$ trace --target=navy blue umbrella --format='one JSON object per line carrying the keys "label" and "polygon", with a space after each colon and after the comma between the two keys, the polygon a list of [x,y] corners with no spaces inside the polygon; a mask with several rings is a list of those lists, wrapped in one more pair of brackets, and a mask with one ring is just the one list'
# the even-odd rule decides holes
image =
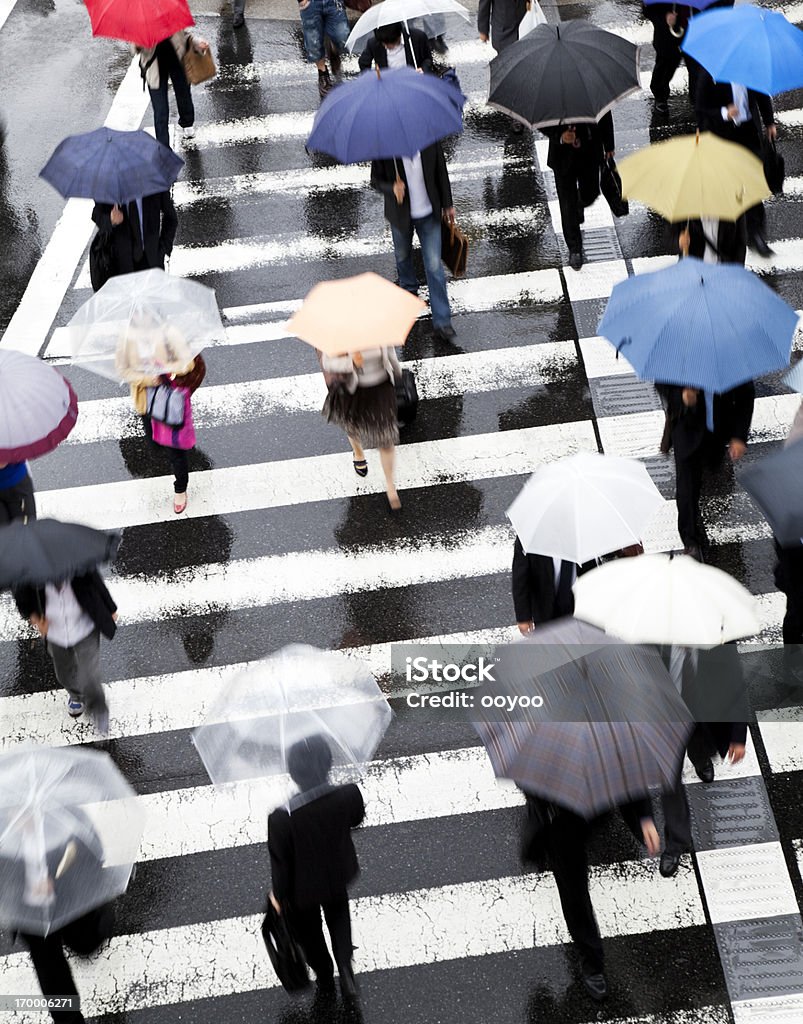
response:
{"label": "navy blue umbrella", "polygon": [[171,150],[144,131],[119,131],[104,127],[91,132],[68,137],[59,144],[40,175],[64,197],[90,198],[98,202],[122,205],[135,199],[165,191],[175,182],[184,162]]}
{"label": "navy blue umbrella", "polygon": [[466,99],[456,86],[433,75],[419,73],[407,67],[375,73],[366,72],[350,82],[339,85],[327,95],[315,117],[306,148],[329,154],[344,164],[396,157],[410,157],[440,139],[462,131],[462,107]]}

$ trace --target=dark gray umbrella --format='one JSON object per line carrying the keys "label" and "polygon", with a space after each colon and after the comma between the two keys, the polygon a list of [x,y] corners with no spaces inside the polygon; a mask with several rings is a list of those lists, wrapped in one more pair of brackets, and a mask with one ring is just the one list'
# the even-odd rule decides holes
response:
{"label": "dark gray umbrella", "polygon": [[39,586],[68,579],[86,572],[111,559],[118,549],[121,534],[99,531],[80,524],[66,523],[50,519],[38,519],[24,524],[18,521],[0,528],[0,590],[23,584]]}
{"label": "dark gray umbrella", "polygon": [[740,482],[757,503],[770,525],[774,534],[781,546],[798,546],[803,538],[803,440],[798,440],[782,450],[766,457],[740,474]]}
{"label": "dark gray umbrella", "polygon": [[[474,690],[475,726],[487,750],[496,776],[511,779],[524,789],[589,818],[619,804],[646,794],[650,787],[671,787],[679,770],[692,721],[656,649],[627,645],[571,617],[539,628],[522,641],[497,650],[496,682]],[[512,706],[509,700],[538,697],[544,706]]]}
{"label": "dark gray umbrella", "polygon": [[534,128],[569,123],[596,122],[619,100],[640,89],[637,46],[620,37],[580,20],[571,20],[557,25],[539,25],[529,34],[507,48],[491,62],[489,105]]}

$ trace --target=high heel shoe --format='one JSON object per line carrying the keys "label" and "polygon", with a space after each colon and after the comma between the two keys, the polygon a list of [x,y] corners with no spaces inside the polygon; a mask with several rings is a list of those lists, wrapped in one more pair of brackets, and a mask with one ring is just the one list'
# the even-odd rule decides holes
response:
{"label": "high heel shoe", "polygon": [[368,469],[367,460],[362,459],[360,460],[353,460],[353,465],[355,473],[360,477],[366,477],[368,473]]}
{"label": "high heel shoe", "polygon": [[182,495],[176,494],[174,498],[174,510],[176,514],[180,514],[184,512],[187,506],[187,496],[186,492]]}

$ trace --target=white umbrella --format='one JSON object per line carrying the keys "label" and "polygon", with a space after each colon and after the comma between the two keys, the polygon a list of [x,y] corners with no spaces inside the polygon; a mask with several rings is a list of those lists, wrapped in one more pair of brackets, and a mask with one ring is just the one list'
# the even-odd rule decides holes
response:
{"label": "white umbrella", "polygon": [[543,554],[582,564],[591,559],[640,542],[646,523],[665,503],[643,464],[634,460],[588,452],[582,452],[538,468],[506,512],[526,552]]}
{"label": "white umbrella", "polygon": [[356,22],[347,40],[347,48],[352,52],[380,26],[402,22],[406,24],[408,20],[440,14],[455,14],[467,21],[472,20],[469,11],[456,0],[386,0],[369,8]]}
{"label": "white umbrella", "polygon": [[684,555],[653,554],[611,561],[579,577],[574,588],[576,617],[595,625],[628,643],[646,643],[696,647],[710,647],[755,634],[760,627],[756,600],[745,588],[725,572]]}
{"label": "white umbrella", "polygon": [[285,774],[288,769],[288,754],[294,745],[312,737],[323,737],[331,752],[336,779],[355,776],[355,768],[371,759],[390,721],[392,710],[367,666],[355,658],[305,645],[290,645],[237,675],[224,689],[202,725],[193,733],[193,740],[214,784]]}

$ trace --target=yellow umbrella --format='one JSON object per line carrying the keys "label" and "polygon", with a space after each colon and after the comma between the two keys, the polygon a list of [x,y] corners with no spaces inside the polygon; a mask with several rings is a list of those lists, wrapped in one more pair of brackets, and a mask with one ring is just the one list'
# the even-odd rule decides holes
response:
{"label": "yellow umbrella", "polygon": [[709,132],[681,136],[649,146],[622,160],[618,166],[621,177],[624,197],[639,200],[671,222],[708,217],[734,222],[751,207],[770,196],[761,161],[744,147],[724,140]]}
{"label": "yellow umbrella", "polygon": [[420,311],[426,307],[422,300],[376,274],[369,272],[351,278],[320,283],[311,290],[288,325],[292,333],[322,352],[332,355],[361,351],[382,346],[399,346],[403,344]]}

